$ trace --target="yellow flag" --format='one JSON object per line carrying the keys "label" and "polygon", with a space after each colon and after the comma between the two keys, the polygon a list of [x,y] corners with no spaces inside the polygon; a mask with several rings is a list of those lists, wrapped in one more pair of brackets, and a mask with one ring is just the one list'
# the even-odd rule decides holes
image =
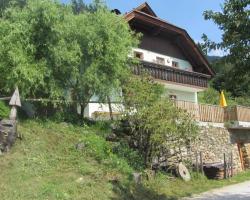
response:
{"label": "yellow flag", "polygon": [[227,107],[227,104],[224,93],[225,92],[221,91],[220,96],[220,106],[223,107]]}

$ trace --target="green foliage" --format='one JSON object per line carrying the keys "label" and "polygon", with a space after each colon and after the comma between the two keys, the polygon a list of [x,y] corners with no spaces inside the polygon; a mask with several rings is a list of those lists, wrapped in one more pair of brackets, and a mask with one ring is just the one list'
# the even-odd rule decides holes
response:
{"label": "green foliage", "polygon": [[223,32],[222,38],[222,42],[217,44],[211,42],[209,46],[212,48],[216,48],[217,47],[226,49],[230,50],[229,55],[231,62],[236,64],[239,63],[243,64],[243,66],[238,66],[238,68],[242,70],[244,69],[249,71],[247,67],[249,63],[249,53],[250,49],[249,44],[249,32],[250,26],[249,11],[249,0],[226,0],[222,8],[222,12],[218,12],[208,11],[204,12],[204,16],[206,20],[213,20],[219,27]]}
{"label": "green foliage", "polygon": [[74,14],[78,14],[87,10],[87,5],[85,4],[83,0],[71,0],[71,3],[72,9],[74,13]]}
{"label": "green foliage", "polygon": [[[225,50],[228,54],[225,58],[226,62],[222,63],[222,65],[221,69],[225,69],[216,80],[216,84],[227,87],[222,89],[228,89],[234,96],[250,96],[250,72],[249,68],[250,62],[250,58],[249,54],[250,50],[249,40],[250,36],[249,29],[250,31],[250,19],[249,0],[226,0],[222,8],[221,12],[208,11],[204,12],[204,16],[206,20],[212,20],[221,29],[223,33],[222,38],[222,42],[216,43],[209,40],[205,34],[203,37],[204,41],[204,45],[209,49],[217,49],[219,48]],[[233,67],[228,67],[228,65],[232,65]]]}
{"label": "green foliage", "polygon": [[74,98],[81,102],[83,106],[85,105],[94,94],[98,94],[101,100],[105,101],[107,96],[110,96],[114,90],[119,88],[128,75],[128,55],[131,50],[132,46],[136,46],[137,41],[130,29],[128,25],[123,18],[112,13],[104,9],[101,9],[96,12],[84,15],[78,15],[76,18],[76,27],[75,34],[73,38],[77,38],[81,51],[83,52],[81,56],[81,62],[78,67],[79,71],[80,72],[76,78],[75,84],[72,85],[74,95]]}
{"label": "green foliage", "polygon": [[[219,105],[220,101],[220,95],[219,91],[216,90],[211,87],[208,88],[208,89],[202,92],[198,93],[199,104],[200,103],[215,105]],[[239,105],[246,106],[250,106],[250,99],[248,96],[234,97],[233,96],[231,93],[225,90],[223,91],[227,102],[228,106]]]}
{"label": "green foliage", "polygon": [[150,77],[146,74],[144,74],[140,76],[133,76],[128,79],[125,83],[123,87],[124,98],[124,102],[127,109],[132,109],[129,111],[144,109],[142,108],[147,107],[153,105],[157,100],[161,98],[164,92],[164,87],[161,85],[157,83]]}
{"label": "green foliage", "polygon": [[0,3],[0,16],[1,18],[4,14],[5,10],[11,6],[16,6],[21,8],[25,6],[26,2],[26,0],[1,0]]}
{"label": "green foliage", "polygon": [[138,151],[131,148],[129,146],[126,142],[121,141],[113,148],[113,152],[121,158],[125,159],[130,166],[134,169],[138,171],[142,171],[143,170],[145,166],[144,165],[143,159],[141,155]]}
{"label": "green foliage", "polygon": [[237,70],[237,66],[229,63],[223,58],[219,60],[212,63],[213,67],[216,71],[216,75],[213,79],[211,83],[211,86],[218,90],[224,90],[229,91],[232,95],[234,97],[244,96],[248,96],[250,95],[249,90],[250,92],[250,77],[248,73],[240,74],[236,71],[234,70]]}
{"label": "green foliage", "polygon": [[90,4],[89,5],[85,4],[83,0],[71,0],[71,6],[74,13],[75,14],[79,14],[85,12],[95,12],[99,9],[104,8],[106,8],[105,3],[104,5],[103,1],[97,0],[95,0]]}
{"label": "green foliage", "polygon": [[240,97],[236,97],[235,100],[238,105],[240,105],[250,107],[250,100],[249,96],[242,96]]}
{"label": "green foliage", "polygon": [[67,41],[67,35],[70,29],[70,25],[65,22],[66,14],[70,15],[70,10],[62,7],[59,3],[55,3],[48,0],[39,1],[37,0],[33,1],[29,0],[23,9],[13,6],[8,9],[4,14],[4,19],[0,21],[0,43],[1,41],[0,54],[1,58],[0,65],[0,88],[6,93],[12,91],[15,86],[19,87],[22,96],[36,97],[57,98],[63,95],[69,79],[65,79],[64,77],[70,77],[74,71],[74,67],[78,59],[78,55],[80,54],[78,47],[74,45],[74,42]]}
{"label": "green foliage", "polygon": [[150,164],[153,158],[160,157],[161,154],[167,155],[169,151],[183,146],[187,146],[191,140],[195,137],[198,129],[189,114],[185,111],[174,106],[172,102],[167,98],[163,96],[163,86],[154,82],[147,77],[141,76],[143,77],[135,77],[127,83],[124,90],[126,110],[125,113],[125,118],[129,123],[132,129],[132,134],[138,145],[139,152],[143,155],[144,162],[146,165]]}
{"label": "green foliage", "polygon": [[109,11],[97,1],[92,5],[96,8],[95,12],[85,12],[75,15],[70,6],[65,6],[56,1],[50,0],[28,0],[26,5],[22,9],[18,6],[11,6],[3,13],[3,18],[0,22],[0,56],[2,59],[0,61],[0,92],[4,94],[9,93],[17,86],[18,86],[23,97],[75,100],[81,104],[83,110],[86,104],[94,94],[98,94],[101,98],[106,99],[111,93],[115,89],[119,87],[128,74],[128,54],[133,46],[136,46],[137,40],[126,21],[120,16],[115,15]]}
{"label": "green foliage", "polygon": [[9,117],[10,109],[3,101],[0,101],[0,119],[7,118]]}
{"label": "green foliage", "polygon": [[202,92],[198,93],[198,97],[199,103],[210,104],[215,105],[219,105],[220,99],[220,95],[218,91],[210,87],[208,89]]}

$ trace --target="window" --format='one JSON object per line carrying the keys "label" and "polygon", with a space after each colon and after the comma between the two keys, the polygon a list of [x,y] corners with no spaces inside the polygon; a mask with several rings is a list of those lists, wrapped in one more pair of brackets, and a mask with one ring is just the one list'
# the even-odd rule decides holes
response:
{"label": "window", "polygon": [[172,67],[179,67],[179,63],[175,61],[172,61]]}
{"label": "window", "polygon": [[177,100],[177,96],[175,95],[169,95],[170,100]]}
{"label": "window", "polygon": [[135,51],[134,53],[134,57],[139,59],[142,60],[143,60],[143,54],[144,53],[140,52]]}
{"label": "window", "polygon": [[156,63],[161,65],[165,65],[165,59],[160,57],[156,57]]}

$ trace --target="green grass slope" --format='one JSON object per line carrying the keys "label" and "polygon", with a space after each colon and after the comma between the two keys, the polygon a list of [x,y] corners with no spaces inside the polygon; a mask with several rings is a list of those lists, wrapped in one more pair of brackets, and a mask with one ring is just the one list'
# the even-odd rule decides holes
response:
{"label": "green grass slope", "polygon": [[[51,199],[110,199],[114,197],[111,180],[115,178],[120,178],[130,172],[130,168],[109,151],[110,150],[104,139],[97,135],[97,129],[81,128],[63,124],[57,124],[49,122],[45,123],[34,122],[33,121],[22,123],[18,130],[23,134],[24,138],[22,141],[18,141],[10,153],[0,158],[0,183],[1,199],[6,200]],[[82,141],[85,142],[87,150],[79,151],[75,149],[75,144]]]}
{"label": "green grass slope", "polygon": [[[202,176],[195,176],[191,182],[187,183],[163,174],[158,174],[155,179],[145,180],[143,184],[139,186],[134,185],[131,179],[131,175],[134,170],[130,161],[125,157],[129,154],[134,159],[134,164],[140,163],[131,152],[125,151],[124,156],[122,153],[116,154],[112,152],[112,144],[105,141],[104,136],[110,131],[101,126],[83,127],[79,127],[64,123],[43,122],[35,121],[26,121],[19,124],[19,131],[24,137],[22,141],[18,140],[10,153],[0,156],[0,199],[3,200],[72,200],[104,200],[108,199],[115,200],[163,200],[176,199],[183,196],[188,196],[194,193],[198,193],[209,189],[250,179],[250,173],[246,172],[230,180],[224,181],[210,181]],[[83,142],[85,146],[81,151],[75,149],[75,143]]]}

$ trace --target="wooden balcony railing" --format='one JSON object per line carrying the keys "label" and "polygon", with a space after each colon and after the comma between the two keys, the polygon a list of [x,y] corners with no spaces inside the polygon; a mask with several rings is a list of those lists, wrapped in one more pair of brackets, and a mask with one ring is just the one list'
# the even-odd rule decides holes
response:
{"label": "wooden balcony railing", "polygon": [[133,70],[134,74],[138,75],[142,73],[144,71],[148,72],[151,76],[157,79],[173,82],[201,87],[205,88],[208,86],[208,82],[211,77],[210,75],[202,74],[200,73],[187,71],[172,67],[157,64],[144,61],[141,61],[141,64],[133,67]]}
{"label": "wooden balcony railing", "polygon": [[197,121],[205,122],[222,123],[230,121],[250,122],[250,107],[236,106],[224,108],[220,107],[221,106],[202,104],[198,104],[190,102],[180,101],[174,101],[175,106],[176,106],[185,110]]}

